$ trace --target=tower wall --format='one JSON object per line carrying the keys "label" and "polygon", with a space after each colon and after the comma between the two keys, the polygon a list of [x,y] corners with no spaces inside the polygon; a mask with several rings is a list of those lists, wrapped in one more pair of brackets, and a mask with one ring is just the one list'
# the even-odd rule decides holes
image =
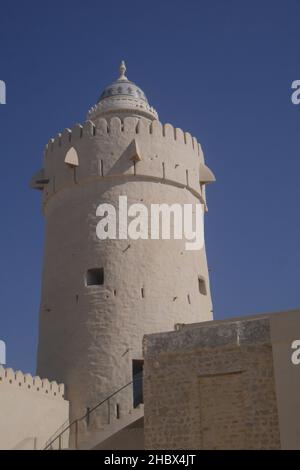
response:
{"label": "tower wall", "polygon": [[[66,394],[71,406],[71,420],[84,414],[90,408],[119,388],[132,380],[132,360],[142,359],[142,339],[144,334],[173,330],[176,323],[189,323],[212,320],[212,309],[205,249],[198,251],[185,251],[185,240],[99,240],[96,236],[97,217],[96,210],[100,203],[110,203],[117,207],[119,195],[127,196],[129,203],[142,203],[149,208],[152,203],[183,204],[205,202],[201,184],[200,163],[204,162],[201,147],[191,135],[169,125],[140,118],[126,117],[123,121],[116,117],[107,122],[104,118],[68,129],[50,141],[46,148],[44,162],[44,179],[50,181],[44,186],[43,206],[46,222],[45,251],[40,314],[40,326],[38,356],[38,374],[63,382],[66,386]],[[86,286],[86,272],[94,268],[104,268],[104,285]],[[134,138],[138,144],[142,160],[134,163],[129,158],[128,147]],[[76,149],[80,164],[74,168],[65,163],[65,154],[72,146]],[[119,401],[121,414],[132,405],[131,397]],[[207,295],[199,292],[199,276],[205,280]]]}

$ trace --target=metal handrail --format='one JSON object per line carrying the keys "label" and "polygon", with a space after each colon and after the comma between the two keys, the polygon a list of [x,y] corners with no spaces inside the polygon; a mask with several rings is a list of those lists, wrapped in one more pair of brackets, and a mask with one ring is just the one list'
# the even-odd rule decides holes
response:
{"label": "metal handrail", "polygon": [[[58,439],[59,443],[59,449],[61,449],[61,438],[65,432],[69,430],[75,425],[75,449],[79,448],[78,447],[78,423],[90,417],[90,415],[102,405],[107,402],[109,403],[110,399],[111,399],[123,390],[129,386],[135,383],[138,381],[143,379],[143,374],[141,373],[135,375],[133,380],[120,388],[94,406],[93,408],[89,409],[87,413],[83,416],[77,419],[72,422],[62,431],[57,435],[58,430],[54,434],[55,438],[54,438],[48,443],[46,445],[42,450],[48,450]],[[63,426],[62,425],[59,429]],[[109,417],[110,419],[110,414]]]}

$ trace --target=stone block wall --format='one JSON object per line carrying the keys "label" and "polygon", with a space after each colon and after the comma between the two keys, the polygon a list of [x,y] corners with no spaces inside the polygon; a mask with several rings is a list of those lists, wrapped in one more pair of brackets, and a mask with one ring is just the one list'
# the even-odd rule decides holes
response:
{"label": "stone block wall", "polygon": [[272,348],[270,321],[268,315],[240,320],[219,321],[183,326],[178,331],[145,336],[144,342],[145,366],[144,391],[145,415],[145,444],[147,449],[275,449],[281,448]]}

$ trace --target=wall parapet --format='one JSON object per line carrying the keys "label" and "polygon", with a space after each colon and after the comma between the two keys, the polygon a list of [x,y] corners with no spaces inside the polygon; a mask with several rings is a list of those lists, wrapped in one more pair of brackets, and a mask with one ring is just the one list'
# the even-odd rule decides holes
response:
{"label": "wall parapet", "polygon": [[49,155],[65,143],[73,144],[77,141],[87,136],[105,135],[130,132],[130,134],[146,134],[159,137],[163,137],[168,140],[191,147],[197,155],[202,156],[202,149],[196,138],[189,133],[184,131],[180,128],[176,128],[168,123],[164,124],[157,120],[151,122],[135,117],[126,117],[124,118],[114,117],[109,120],[101,118],[94,121],[88,120],[83,123],[77,123],[71,128],[66,128],[48,141],[45,147],[45,156]]}
{"label": "wall parapet", "polygon": [[40,393],[50,397],[51,398],[64,399],[64,385],[53,381],[50,382],[48,379],[42,379],[38,376],[33,376],[30,374],[24,374],[20,371],[14,371],[13,369],[0,366],[0,384],[7,384],[13,387],[21,389],[25,389],[29,392],[31,391]]}
{"label": "wall parapet", "polygon": [[[175,185],[188,190],[206,206],[205,185],[210,182],[214,181],[214,176],[205,164],[202,149],[196,138],[189,133],[174,127],[170,124],[163,124],[157,120],[151,122],[141,117],[128,116],[123,119],[115,116],[109,120],[102,118],[87,121],[82,125],[77,123],[72,129],[66,128],[54,138],[49,141],[45,148],[43,169],[32,178],[31,187],[43,191],[43,204],[44,208],[51,197],[62,189],[72,186],[80,185],[95,179],[102,179],[114,177],[131,179],[140,178],[151,178],[156,181]],[[134,141],[138,146],[140,153],[139,161],[132,161],[128,151]],[[71,149],[76,156],[77,165],[68,164],[66,156]],[[39,179],[41,173],[44,178]]]}

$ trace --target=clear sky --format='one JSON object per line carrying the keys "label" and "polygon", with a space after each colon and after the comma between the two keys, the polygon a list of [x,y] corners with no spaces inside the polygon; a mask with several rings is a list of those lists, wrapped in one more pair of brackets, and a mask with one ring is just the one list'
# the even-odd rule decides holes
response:
{"label": "clear sky", "polygon": [[206,218],[206,240],[214,306],[215,319],[300,307],[300,229],[299,216],[300,184],[300,106],[293,105],[290,98],[292,81],[300,78],[300,2],[296,0],[187,0],[115,1],[90,0],[12,1],[0,0],[0,80],[5,80],[7,87],[7,105],[0,105],[1,207],[0,338],[7,342],[7,365],[17,369],[34,372],[35,362],[43,246],[43,220],[40,208],[40,194],[27,188],[33,173],[41,167],[43,149],[48,140],[64,128],[85,120],[86,112],[96,101],[103,87],[117,77],[119,61],[125,58],[127,65],[127,75],[145,91],[151,104],[158,110],[161,122],[169,122],[195,135],[202,144],[208,165],[215,173],[218,181],[208,189],[209,213]]}

